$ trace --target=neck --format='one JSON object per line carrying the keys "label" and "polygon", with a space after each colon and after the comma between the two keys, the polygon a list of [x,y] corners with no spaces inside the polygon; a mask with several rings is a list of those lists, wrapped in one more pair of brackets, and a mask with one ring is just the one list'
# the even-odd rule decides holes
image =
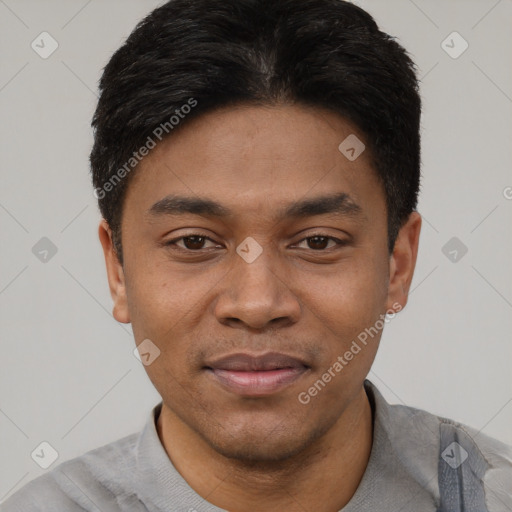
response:
{"label": "neck", "polygon": [[227,458],[218,453],[201,437],[187,426],[164,404],[157,422],[157,430],[161,441],[174,466],[195,492],[214,505],[225,510],[264,512],[284,509],[291,512],[308,510],[325,511],[340,510],[351,500],[362,478],[370,456],[373,434],[372,410],[365,392],[363,388],[328,432],[299,454],[285,460],[262,463],[246,462]]}

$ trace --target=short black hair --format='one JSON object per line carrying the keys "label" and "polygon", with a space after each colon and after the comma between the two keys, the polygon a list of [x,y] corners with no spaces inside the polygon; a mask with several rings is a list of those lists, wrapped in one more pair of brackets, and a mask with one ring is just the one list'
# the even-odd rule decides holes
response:
{"label": "short black hair", "polygon": [[141,156],[159,140],[172,134],[193,118],[215,109],[243,104],[267,106],[293,104],[317,107],[337,113],[356,125],[365,136],[365,143],[386,195],[388,234],[388,246],[391,253],[399,230],[416,206],[420,183],[420,124],[421,102],[415,65],[404,48],[391,36],[381,31],[368,13],[354,4],[340,0],[171,0],[153,11],[137,25],[126,41],[114,54],[104,69],[99,85],[100,96],[93,119],[94,143],[90,157],[92,176],[100,211],[112,230],[115,250],[122,264],[121,219],[126,188]]}

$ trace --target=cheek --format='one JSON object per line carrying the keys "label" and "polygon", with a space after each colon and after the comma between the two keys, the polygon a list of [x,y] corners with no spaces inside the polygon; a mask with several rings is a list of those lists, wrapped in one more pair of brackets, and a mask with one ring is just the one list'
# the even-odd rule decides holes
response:
{"label": "cheek", "polygon": [[366,374],[376,354],[381,333],[381,314],[385,311],[386,297],[386,275],[382,266],[374,265],[371,261],[360,258],[358,264],[354,262],[326,279],[306,277],[306,290],[310,290],[305,306],[311,310],[310,321],[315,323],[322,333],[323,345],[322,366],[329,367],[341,356],[350,351],[348,357],[352,359],[343,372],[344,375]]}
{"label": "cheek", "polygon": [[349,329],[360,327],[368,321],[372,321],[384,308],[387,295],[386,275],[382,266],[378,267],[371,261],[360,258],[358,263],[354,261],[351,265],[341,266],[334,272],[325,276],[303,275],[304,289],[309,302],[316,311],[321,311],[324,318]]}
{"label": "cheek", "polygon": [[159,323],[164,323],[168,328],[175,323],[186,314],[188,303],[194,298],[194,294],[197,289],[197,283],[188,282],[181,274],[170,273],[164,264],[139,259],[134,261],[130,268],[127,281],[127,294],[130,310],[134,323],[141,323],[148,328],[155,327],[161,327]]}
{"label": "cheek", "polygon": [[208,307],[215,289],[224,274],[220,271],[202,272],[196,269],[185,268],[181,269],[171,269],[168,262],[160,263],[154,262],[146,267],[138,266],[135,271],[130,273],[130,278],[127,282],[127,294],[134,336],[138,343],[147,338],[153,341],[159,348],[167,365],[180,372],[186,370],[185,360],[195,344],[203,339],[204,329],[201,330],[201,324],[208,312]]}

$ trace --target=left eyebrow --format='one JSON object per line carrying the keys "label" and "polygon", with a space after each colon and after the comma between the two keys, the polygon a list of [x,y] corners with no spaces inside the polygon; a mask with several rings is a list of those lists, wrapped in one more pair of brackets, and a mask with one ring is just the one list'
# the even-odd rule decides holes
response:
{"label": "left eyebrow", "polygon": [[363,215],[362,209],[347,193],[339,193],[337,194],[320,196],[310,199],[293,203],[286,208],[281,214],[282,217],[288,217],[301,218],[318,215],[332,214],[344,216],[350,216],[354,217]]}
{"label": "left eyebrow", "polygon": [[[361,207],[346,193],[335,194],[318,196],[314,198],[291,203],[277,213],[276,219],[293,218],[304,218],[313,216],[330,214],[353,217],[359,217],[364,216]],[[155,203],[147,212],[150,216],[165,215],[175,215],[192,214],[200,216],[224,218],[234,216],[234,212],[222,204],[207,198],[185,196],[169,195]]]}

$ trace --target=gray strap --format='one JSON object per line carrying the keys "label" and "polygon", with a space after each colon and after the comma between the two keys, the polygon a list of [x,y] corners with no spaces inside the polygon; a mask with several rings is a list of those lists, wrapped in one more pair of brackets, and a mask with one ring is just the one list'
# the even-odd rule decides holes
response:
{"label": "gray strap", "polygon": [[485,500],[485,492],[483,482],[483,477],[490,466],[483,456],[472,438],[461,429],[449,423],[440,422],[440,455],[438,465],[438,478],[440,494],[440,507],[437,512],[488,512]]}

